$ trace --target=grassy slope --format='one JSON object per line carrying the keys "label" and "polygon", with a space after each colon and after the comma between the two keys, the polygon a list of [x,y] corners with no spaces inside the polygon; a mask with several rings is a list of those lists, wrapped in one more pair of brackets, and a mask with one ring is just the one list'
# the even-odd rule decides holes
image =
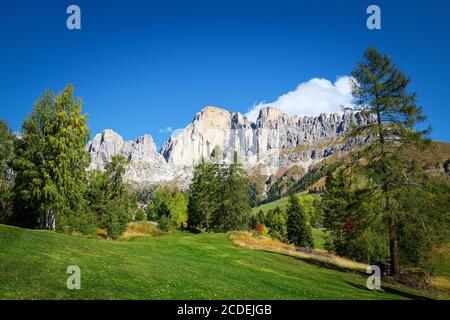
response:
{"label": "grassy slope", "polygon": [[[365,288],[366,276],[351,272],[345,272],[329,269],[304,262],[296,258],[272,253],[235,247],[225,234],[204,234],[194,235],[182,232],[162,236],[141,238],[131,241],[113,241],[83,238],[44,231],[33,231],[0,225],[0,299],[211,299],[400,299],[413,297],[402,287],[386,287],[384,292],[372,292]],[[81,268],[81,290],[67,290],[66,285],[66,267],[73,264]]]}
{"label": "grassy slope", "polygon": [[265,212],[263,213],[267,213],[268,210],[272,209],[272,210],[276,208],[277,206],[281,208],[280,209],[284,210],[287,205],[288,201],[288,197],[283,197],[279,199],[269,203],[263,204],[257,207],[252,208],[252,213],[257,214],[261,209]]}

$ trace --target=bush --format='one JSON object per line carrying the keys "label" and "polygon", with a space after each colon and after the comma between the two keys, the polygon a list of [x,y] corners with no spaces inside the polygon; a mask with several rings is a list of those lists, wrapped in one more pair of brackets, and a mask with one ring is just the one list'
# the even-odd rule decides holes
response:
{"label": "bush", "polygon": [[370,229],[367,229],[359,234],[351,234],[339,233],[332,236],[332,238],[328,239],[325,245],[326,249],[336,253],[338,256],[345,256],[360,262],[371,263],[378,261],[383,261],[389,257],[389,244],[387,235]]}
{"label": "bush", "polygon": [[97,229],[97,222],[96,215],[90,211],[86,211],[82,213],[77,215],[72,219],[72,223],[74,231],[80,232],[81,234],[88,235],[93,235],[96,233]]}
{"label": "bush", "polygon": [[172,226],[176,228],[183,228],[187,226],[188,213],[187,215],[188,200],[183,192],[176,188],[172,188],[168,186],[164,186],[157,189],[155,193],[154,198],[147,208],[147,215],[149,220],[155,220],[157,221],[164,216],[169,219]]}
{"label": "bush", "polygon": [[267,234],[267,230],[265,226],[263,225],[265,224],[257,224],[256,229],[255,227],[256,232],[260,235],[265,235]]}
{"label": "bush", "polygon": [[139,208],[138,208],[135,215],[135,219],[133,220],[138,221],[145,221],[147,220],[147,216],[143,209]]}
{"label": "bush", "polygon": [[108,213],[105,218],[106,225],[107,235],[113,239],[117,239],[123,234],[126,229],[128,225],[129,219],[126,207],[122,206],[119,201],[111,201],[110,205],[108,205]]}
{"label": "bush", "polygon": [[269,229],[268,234],[274,238],[284,242],[287,241],[287,234],[286,219],[285,214],[281,211],[279,207],[277,207],[274,211],[270,210],[269,211],[266,218]]}
{"label": "bush", "polygon": [[167,232],[171,230],[172,226],[172,224],[170,220],[167,216],[164,215],[160,217],[158,222],[158,226],[162,231]]}

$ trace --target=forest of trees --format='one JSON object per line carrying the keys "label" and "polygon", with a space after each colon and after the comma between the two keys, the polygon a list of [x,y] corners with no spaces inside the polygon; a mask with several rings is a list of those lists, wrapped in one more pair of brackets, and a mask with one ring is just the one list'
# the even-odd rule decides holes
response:
{"label": "forest of trees", "polygon": [[[278,208],[253,215],[250,209],[261,201],[236,152],[231,163],[225,161],[223,152],[217,148],[195,166],[191,183],[187,191],[167,184],[145,193],[134,193],[122,180],[128,164],[127,159],[117,155],[101,170],[87,170],[90,160],[86,147],[90,134],[86,115],[82,113],[82,101],[73,97],[74,89],[70,84],[58,95],[47,90],[37,101],[28,117],[24,120],[20,134],[13,134],[5,121],[0,120],[0,222],[28,228],[39,228],[75,234],[95,235],[98,229],[104,229],[110,238],[117,239],[124,233],[130,221],[148,220],[167,232],[177,229],[186,229],[198,232],[225,232],[233,230],[257,230],[267,236],[299,246],[313,248],[312,227],[324,227],[328,230],[327,249],[339,255],[365,262],[390,261],[390,275],[399,276],[401,266],[421,266],[431,249],[450,243],[450,185],[447,178],[427,173],[426,166],[418,159],[409,157],[407,151],[413,148],[420,151],[430,148],[429,129],[422,131],[416,129],[417,124],[425,120],[422,110],[416,103],[416,94],[408,91],[410,80],[394,65],[389,57],[369,48],[352,73],[354,104],[349,110],[363,113],[374,120],[364,125],[354,125],[348,136],[368,136],[367,143],[351,154],[350,158],[310,172],[301,180],[293,184],[285,211]],[[327,183],[312,195],[296,195],[325,175]]]}
{"label": "forest of trees", "polygon": [[232,230],[239,230],[248,229],[251,217],[250,196],[249,191],[251,187],[245,171],[240,163],[236,151],[234,154],[232,164],[227,164],[222,161],[223,155],[219,152],[215,151],[212,162],[204,159],[194,168],[194,173],[189,192],[189,224],[193,226],[221,232]]}

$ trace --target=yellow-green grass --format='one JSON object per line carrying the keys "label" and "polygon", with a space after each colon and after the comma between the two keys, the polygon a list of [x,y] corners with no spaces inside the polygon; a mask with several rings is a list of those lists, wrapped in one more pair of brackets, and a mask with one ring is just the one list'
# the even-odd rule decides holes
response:
{"label": "yellow-green grass", "polygon": [[[257,214],[261,209],[266,214],[268,210],[272,210],[276,208],[278,206],[281,210],[285,210],[288,202],[288,197],[284,197],[275,201],[265,204],[259,206],[252,209],[252,214]],[[325,239],[326,235],[326,231],[325,229],[321,229],[313,228],[312,231],[313,238],[314,244],[316,248],[323,249],[324,247]]]}
{"label": "yellow-green grass", "polygon": [[[0,225],[0,299],[400,299],[421,298],[431,295],[400,286],[386,285],[382,291],[370,291],[365,287],[367,275],[354,271],[345,272],[307,262],[292,256],[242,248],[233,244],[226,234],[194,234],[179,232],[153,237],[141,237],[126,241],[118,241],[79,237],[46,231],[29,230]],[[67,277],[66,270],[69,265],[78,265],[81,270],[81,290],[69,290],[66,286]]]}
{"label": "yellow-green grass", "polygon": [[263,210],[264,213],[267,213],[268,210],[274,210],[277,206],[281,209],[283,210],[286,208],[288,201],[288,197],[283,197],[279,199],[269,203],[263,204],[257,207],[252,208],[252,212],[253,214],[257,214],[260,210]]}
{"label": "yellow-green grass", "polygon": [[312,233],[314,245],[315,248],[320,249],[324,249],[325,242],[327,233],[326,229],[322,228],[312,228]]}
{"label": "yellow-green grass", "polygon": [[162,234],[163,232],[155,226],[155,225],[148,221],[143,221],[139,222],[131,222],[124,233],[120,238],[120,240],[127,240],[138,237],[153,236],[157,236]]}
{"label": "yellow-green grass", "polygon": [[[288,195],[277,200],[267,203],[261,205],[256,207],[252,208],[252,214],[257,214],[261,209],[265,214],[269,210],[273,210],[278,206],[281,210],[285,210],[287,206],[288,202]],[[296,195],[300,197],[305,196],[309,196],[318,197],[320,196],[313,194],[309,195],[301,194],[303,193],[299,193]]]}
{"label": "yellow-green grass", "polygon": [[450,279],[450,244],[441,248],[437,248],[432,251],[429,257],[424,266],[426,269],[436,276],[441,276]]}
{"label": "yellow-green grass", "polygon": [[320,263],[339,268],[363,272],[367,271],[368,264],[358,262],[342,257],[334,255],[322,249],[299,250],[296,246],[282,242],[278,240],[267,237],[259,237],[255,236],[251,233],[243,231],[235,231],[229,233],[229,237],[236,244],[243,247],[259,250],[282,253],[288,255],[297,257],[309,261]]}

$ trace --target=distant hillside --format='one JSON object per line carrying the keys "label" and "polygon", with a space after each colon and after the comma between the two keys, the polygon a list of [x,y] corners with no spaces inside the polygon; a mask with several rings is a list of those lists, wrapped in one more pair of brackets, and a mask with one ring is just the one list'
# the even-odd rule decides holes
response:
{"label": "distant hillside", "polygon": [[[326,175],[334,171],[344,163],[350,159],[352,152],[343,154],[335,153],[324,159],[320,162],[310,167],[307,172],[296,169],[299,167],[294,166],[285,170],[278,176],[269,177],[270,185],[267,193],[266,204],[261,207],[272,208],[272,203],[276,203],[273,206],[285,204],[283,198],[288,192],[302,193],[311,190],[316,190],[320,191],[325,185],[325,179]],[[410,159],[414,159],[421,162],[423,166],[430,174],[442,176],[450,180],[450,143],[436,141],[432,141],[431,148],[422,151],[412,148],[406,149],[406,156]],[[261,184],[261,177],[259,177],[259,184]]]}

